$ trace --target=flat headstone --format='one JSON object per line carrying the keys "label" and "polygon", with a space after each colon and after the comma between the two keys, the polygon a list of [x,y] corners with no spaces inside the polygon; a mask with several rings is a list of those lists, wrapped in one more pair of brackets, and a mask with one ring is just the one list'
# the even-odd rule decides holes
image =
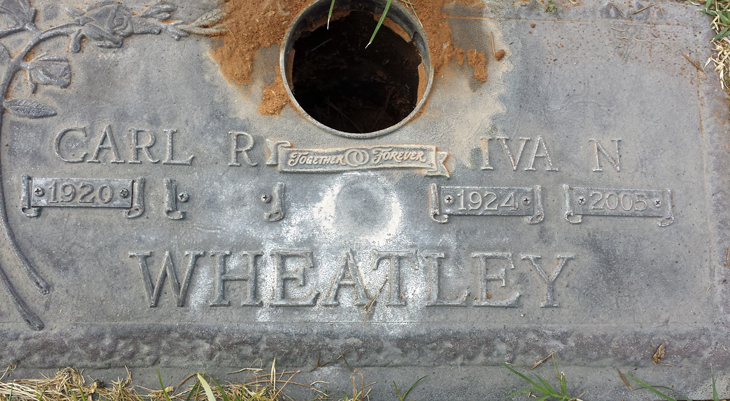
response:
{"label": "flat headstone", "polygon": [[[712,64],[699,71],[711,54],[709,19],[694,6],[673,2],[565,2],[550,14],[537,2],[486,1],[484,8],[453,4],[446,7],[456,46],[487,52],[488,82],[476,82],[468,65],[451,64],[434,78],[429,99],[415,119],[379,137],[345,135],[323,129],[289,105],[279,116],[262,116],[257,110],[263,88],[273,82],[280,55],[278,46],[259,51],[253,83],[245,87],[229,83],[209,54],[221,39],[192,35],[176,40],[166,31],[156,34],[105,35],[105,5],[18,0],[10,16],[23,19],[33,7],[40,31],[72,22],[52,39],[35,32],[10,33],[0,40],[6,98],[1,129],[2,211],[0,318],[0,364],[17,363],[19,376],[66,366],[80,367],[107,381],[131,368],[140,382],[154,385],[158,368],[166,382],[175,383],[193,371],[206,371],[226,381],[242,377],[225,373],[258,364],[302,371],[295,379],[337,392],[351,389],[350,377],[357,368],[373,386],[376,400],[393,396],[392,380],[402,387],[428,374],[413,392],[420,399],[497,399],[525,385],[500,364],[508,362],[529,367],[552,352],[572,391],[586,399],[651,399],[651,392],[628,391],[616,368],[655,384],[671,385],[691,396],[709,397],[710,367],[721,373],[730,369],[727,274],[730,270],[727,104]],[[175,18],[191,20],[219,5],[215,1],[178,2]],[[140,20],[148,2],[131,0],[123,4]],[[652,355],[662,343],[666,348],[665,365],[652,363]],[[499,62],[492,57],[491,37],[506,54]],[[554,379],[551,361],[533,371]],[[727,378],[718,376],[720,390],[727,391]],[[66,5],[81,11],[68,16]]]}

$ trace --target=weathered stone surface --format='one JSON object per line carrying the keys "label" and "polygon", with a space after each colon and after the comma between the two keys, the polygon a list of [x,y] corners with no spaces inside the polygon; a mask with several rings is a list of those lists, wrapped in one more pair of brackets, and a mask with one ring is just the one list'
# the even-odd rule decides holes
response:
{"label": "weathered stone surface", "polygon": [[[345,358],[299,377],[301,381],[328,380],[332,389],[349,389],[351,367],[364,372],[379,398],[387,397],[391,380],[406,384],[429,373],[418,389],[433,399],[497,399],[522,384],[499,364],[512,362],[529,366],[553,351],[573,390],[591,399],[644,399],[649,393],[627,392],[615,368],[704,397],[711,365],[717,373],[730,370],[728,321],[728,185],[727,106],[713,71],[698,71],[683,55],[703,63],[710,55],[708,21],[693,6],[664,1],[632,15],[650,3],[606,2],[559,7],[557,14],[545,13],[539,3],[486,2],[483,8],[447,5],[456,44],[491,54],[490,33],[508,55],[500,61],[488,60],[488,83],[475,82],[468,67],[453,64],[437,77],[422,115],[396,131],[377,138],[355,139],[324,132],[288,107],[276,118],[256,113],[262,87],[272,82],[279,49],[260,50],[254,82],[244,88],[227,83],[209,54],[217,40],[193,35],[176,41],[166,33],[107,37],[84,24],[85,42],[57,37],[42,43],[26,61],[37,90],[32,94],[21,71],[5,89],[8,93],[0,134],[5,222],[0,263],[9,283],[0,297],[0,364],[18,363],[21,375],[68,365],[88,368],[98,378],[114,379],[125,365],[142,373],[161,369],[166,380],[179,380],[195,369],[221,375],[260,361],[308,371],[321,361]],[[56,2],[33,1],[40,30],[73,21]],[[180,19],[191,19],[217,6],[216,2],[179,2]],[[32,33],[0,39],[14,58]],[[371,159],[355,167],[323,162],[368,154]],[[660,344],[666,345],[666,365],[653,365],[652,354]],[[131,0],[124,5],[138,13],[148,4]],[[28,310],[21,314],[12,299],[24,301]],[[15,67],[6,57],[4,76]],[[551,376],[548,364],[536,372]]]}

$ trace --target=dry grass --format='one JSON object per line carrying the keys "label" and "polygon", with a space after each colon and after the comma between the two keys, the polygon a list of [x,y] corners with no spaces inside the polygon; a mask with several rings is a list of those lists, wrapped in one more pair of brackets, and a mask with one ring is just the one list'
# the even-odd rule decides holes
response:
{"label": "dry grass", "polygon": [[[268,372],[261,369],[253,368],[243,369],[252,374],[240,383],[220,384],[213,378],[197,374],[190,375],[176,387],[161,385],[158,391],[132,385],[131,371],[127,370],[127,378],[113,381],[109,387],[98,381],[87,383],[80,371],[70,368],[65,368],[58,371],[55,376],[38,379],[21,379],[10,381],[5,380],[9,369],[0,377],[0,401],[179,401],[283,401],[292,400],[283,391],[288,386],[302,386],[312,390],[315,394],[313,400],[331,400],[328,395],[310,385],[294,382],[294,378],[299,371],[276,372],[275,360]],[[369,400],[370,388],[361,380],[359,387],[354,377],[352,393],[346,394],[342,401],[362,401]]]}
{"label": "dry grass", "polygon": [[[99,382],[87,384],[81,374],[76,370],[68,368],[57,371],[55,376],[49,378],[33,379],[23,379],[12,381],[0,381],[0,400],[5,401],[15,400],[19,401],[24,400],[43,401],[48,400],[81,401],[90,401],[90,399],[126,400],[131,401],[145,399],[131,387],[131,376],[125,379],[112,382],[112,386],[108,389]],[[1,377],[4,379],[8,371]]]}
{"label": "dry grass", "polygon": [[715,48],[715,54],[705,64],[705,66],[711,62],[714,64],[714,69],[719,75],[721,87],[730,94],[730,0],[709,0],[704,3],[697,4],[703,7],[701,11],[713,18],[711,24],[716,34],[712,41]]}

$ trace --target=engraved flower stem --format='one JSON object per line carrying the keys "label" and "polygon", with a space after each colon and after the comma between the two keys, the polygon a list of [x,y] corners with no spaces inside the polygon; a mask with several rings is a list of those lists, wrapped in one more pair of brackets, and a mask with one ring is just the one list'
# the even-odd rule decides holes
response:
{"label": "engraved flower stem", "polygon": [[[43,31],[38,31],[33,24],[26,24],[24,29],[35,35],[18,54],[10,61],[0,87],[0,92],[3,100],[7,98],[9,87],[16,73],[21,69],[21,65],[29,52],[43,41],[56,37],[70,35],[74,31],[67,28],[80,25],[77,22],[65,24]],[[24,269],[35,285],[44,295],[49,293],[49,285],[32,266],[17,244],[7,216],[2,176],[2,170],[0,167],[0,223],[12,250]],[[42,330],[44,326],[43,322],[34,314],[16,291],[2,267],[0,265],[0,280],[3,286],[13,299],[16,307],[27,324],[34,330]],[[5,109],[0,101],[0,128],[2,125]]]}
{"label": "engraved flower stem", "polygon": [[16,291],[2,267],[0,265],[0,280],[3,286],[13,300],[13,302],[26,324],[34,330],[39,331],[44,328],[44,323],[37,316],[27,305],[22,298]]}
{"label": "engraved flower stem", "polygon": [[26,27],[22,26],[18,26],[14,27],[3,30],[0,31],[0,38],[2,38],[22,31],[27,29]]}

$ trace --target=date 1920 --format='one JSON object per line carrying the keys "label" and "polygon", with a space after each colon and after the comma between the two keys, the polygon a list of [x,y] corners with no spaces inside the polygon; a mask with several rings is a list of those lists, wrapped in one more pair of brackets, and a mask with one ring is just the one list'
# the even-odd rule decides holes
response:
{"label": "date 1920", "polygon": [[128,208],[132,206],[132,180],[122,179],[81,179],[71,178],[67,179],[53,178],[33,178],[31,189],[31,207],[38,207],[56,206],[77,207],[118,208]]}

